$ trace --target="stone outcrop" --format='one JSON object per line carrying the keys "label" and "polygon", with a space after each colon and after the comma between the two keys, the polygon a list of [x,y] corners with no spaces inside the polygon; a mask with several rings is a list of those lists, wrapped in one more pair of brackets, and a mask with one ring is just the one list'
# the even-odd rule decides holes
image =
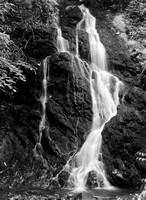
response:
{"label": "stone outcrop", "polygon": [[[92,110],[90,90],[89,77],[89,71],[88,67],[83,62],[72,55],[68,53],[57,53],[48,58],[48,69],[49,71],[47,95],[48,99],[46,106],[46,130],[44,130],[42,140],[42,146],[45,152],[45,157],[51,161],[50,156],[54,157],[54,173],[55,175],[58,171],[55,166],[58,166],[59,169],[65,165],[68,160],[73,154],[79,150],[82,144],[89,132],[91,127],[92,117]],[[60,161],[61,165],[59,166]]]}
{"label": "stone outcrop", "polygon": [[[1,158],[0,169],[3,173],[2,179],[3,181],[8,172],[11,173],[11,167],[12,169],[12,179],[18,178],[15,182],[19,183],[28,183],[31,179],[36,185],[36,173],[39,179],[45,171],[39,172],[42,169],[46,169],[45,173],[48,173],[46,180],[56,175],[62,168],[70,157],[72,155],[79,150],[83,142],[90,131],[92,119],[92,110],[89,79],[89,70],[87,65],[79,59],[68,53],[57,53],[47,58],[48,72],[47,104],[46,105],[46,128],[42,131],[41,147],[37,145],[37,149],[34,151],[36,143],[38,142],[39,134],[39,126],[41,119],[42,106],[40,101],[40,97],[42,93],[43,65],[38,66],[38,75],[36,75],[35,71],[29,72],[25,84],[19,83],[18,84],[19,91],[13,99],[14,103],[2,102],[1,111],[1,139],[0,137],[1,145]],[[12,180],[5,184],[14,184]],[[20,175],[22,177],[21,182],[19,179]],[[17,173],[18,177],[14,175]]]}
{"label": "stone outcrop", "polygon": [[63,25],[74,28],[78,23],[78,22],[82,20],[83,15],[79,8],[77,7],[79,6],[67,6],[64,10],[64,8],[59,11],[63,11],[61,12],[60,13],[60,24]]}
{"label": "stone outcrop", "polygon": [[146,112],[145,107],[146,99],[146,95],[143,91],[138,88],[129,88],[126,93],[123,100],[121,105],[119,106],[117,115],[110,120],[106,125],[102,133],[103,137],[103,148],[104,160],[106,164],[107,173],[114,184],[122,187],[122,185],[133,186],[138,186],[141,184],[141,180],[145,177],[146,171],[145,170],[146,159],[144,158],[146,149],[146,144],[145,146],[146,138],[145,124],[146,122]]}

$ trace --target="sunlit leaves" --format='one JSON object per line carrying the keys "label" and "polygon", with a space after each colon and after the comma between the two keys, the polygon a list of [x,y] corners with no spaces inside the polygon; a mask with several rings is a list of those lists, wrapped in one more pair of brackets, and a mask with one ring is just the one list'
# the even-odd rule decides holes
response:
{"label": "sunlit leaves", "polygon": [[16,92],[16,88],[15,85],[18,80],[26,81],[25,80],[25,76],[23,75],[21,70],[14,65],[9,61],[6,59],[2,57],[0,57],[0,90],[4,91],[5,92]]}
{"label": "sunlit leaves", "polygon": [[15,10],[11,12],[13,23],[13,28],[16,28],[20,26],[20,27],[25,29],[42,28],[46,29],[47,28],[51,26],[56,26],[56,24],[58,21],[58,17],[57,0],[11,0],[11,1],[14,6]]}
{"label": "sunlit leaves", "polygon": [[58,20],[58,15],[57,0],[0,0],[0,91],[7,93],[12,92],[16,92],[17,88],[16,86],[18,81],[25,81],[25,77],[22,71],[26,68],[32,69],[26,61],[26,59],[22,49],[18,47],[19,45],[19,41],[11,41],[9,35],[17,30],[22,29],[27,32],[29,30],[32,34],[33,38],[34,29],[44,29],[45,31],[51,26],[57,26]]}
{"label": "sunlit leaves", "polygon": [[23,61],[19,59],[19,55],[18,58],[12,61],[11,56],[12,52],[9,51],[9,43],[11,43],[10,39],[8,35],[4,33],[0,33],[0,91],[2,91],[5,93],[12,93],[17,91],[16,84],[18,80],[25,81],[25,77],[22,71],[21,67],[26,67],[24,68],[30,67],[28,64]]}
{"label": "sunlit leaves", "polygon": [[0,19],[3,21],[5,21],[5,14],[6,14],[11,10],[13,10],[13,4],[9,3],[8,2],[7,0],[3,0],[1,1],[0,2]]}

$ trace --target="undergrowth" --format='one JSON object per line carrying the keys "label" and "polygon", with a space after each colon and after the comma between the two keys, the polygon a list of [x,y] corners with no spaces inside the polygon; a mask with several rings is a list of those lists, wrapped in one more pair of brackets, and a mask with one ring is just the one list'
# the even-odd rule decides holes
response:
{"label": "undergrowth", "polygon": [[31,68],[30,64],[27,63],[27,59],[21,47],[18,43],[17,44],[10,37],[12,32],[15,32],[15,30],[20,28],[26,31],[31,30],[32,34],[34,29],[44,29],[46,32],[49,27],[56,27],[58,22],[58,17],[57,0],[1,0],[0,3],[0,92],[10,95],[17,91],[16,84],[18,80],[26,81],[26,79],[22,69],[27,68]]}

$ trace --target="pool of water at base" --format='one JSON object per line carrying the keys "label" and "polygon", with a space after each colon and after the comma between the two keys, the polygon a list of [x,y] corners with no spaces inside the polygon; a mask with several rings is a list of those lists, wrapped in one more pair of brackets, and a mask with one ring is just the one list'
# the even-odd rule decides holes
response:
{"label": "pool of water at base", "polygon": [[67,189],[62,189],[58,188],[50,190],[48,189],[33,188],[26,186],[28,187],[12,188],[13,189],[7,188],[0,190],[0,200],[140,200],[138,199],[140,192],[140,191],[131,190],[127,189],[118,189],[118,188],[110,190],[104,189],[95,189],[91,190],[74,192],[74,191]]}

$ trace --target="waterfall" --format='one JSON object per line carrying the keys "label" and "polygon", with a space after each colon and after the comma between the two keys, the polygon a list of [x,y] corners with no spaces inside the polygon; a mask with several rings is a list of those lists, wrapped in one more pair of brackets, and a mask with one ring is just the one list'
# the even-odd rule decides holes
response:
{"label": "waterfall", "polygon": [[[81,74],[85,77],[85,68],[84,63],[79,57],[78,32],[79,29],[84,28],[88,35],[89,42],[90,48],[90,65],[88,65],[90,77],[89,75],[90,90],[92,99],[92,106],[93,114],[92,125],[91,130],[79,152],[76,155],[69,159],[72,162],[67,162],[66,166],[64,166],[64,170],[66,169],[70,174],[68,181],[68,185],[76,190],[85,190],[87,186],[88,178],[89,174],[93,173],[96,178],[97,187],[108,188],[112,187],[107,179],[106,174],[102,160],[102,154],[101,150],[102,140],[102,131],[105,125],[112,117],[116,115],[117,111],[117,106],[119,103],[119,96],[118,96],[121,84],[122,84],[119,79],[107,71],[106,51],[102,43],[101,43],[99,35],[96,29],[96,20],[85,6],[79,6],[79,7],[83,14],[83,19],[77,24],[76,31],[76,51],[75,55],[71,54],[69,51],[69,45],[67,40],[62,37],[62,33],[60,28],[58,28],[57,47],[59,52],[67,52],[72,55],[72,61],[79,70]],[[75,60],[77,60],[77,66]]]}
{"label": "waterfall", "polygon": [[58,35],[57,33],[57,46],[58,52],[68,52],[69,50],[69,44],[67,40],[62,37],[62,33],[61,28],[58,28],[57,31]]}
{"label": "waterfall", "polygon": [[78,26],[82,27],[81,26],[84,21],[85,23],[85,29],[88,34],[89,39],[90,49],[91,62],[92,66],[100,68],[101,70],[105,70],[107,69],[106,56],[106,52],[104,47],[100,40],[99,35],[97,32],[96,27],[96,21],[95,17],[92,16],[88,9],[81,5],[79,7],[83,13],[84,15],[84,19],[79,22]]}
{"label": "waterfall", "polygon": [[[107,67],[106,58],[106,52],[104,47],[100,40],[99,36],[96,29],[96,20],[90,13],[88,9],[83,6],[79,6],[84,15],[83,19],[77,26],[77,30],[82,26],[84,21],[84,28],[88,35],[90,47],[90,54],[91,58],[90,69],[90,85],[92,100],[93,120],[91,130],[86,140],[78,153],[74,157],[72,161],[72,166],[70,166],[70,176],[68,182],[69,186],[74,187],[75,190],[85,190],[88,178],[89,173],[93,172],[96,177],[96,181],[98,185],[98,187],[111,188],[111,186],[107,179],[102,160],[101,143],[102,145],[102,137],[101,133],[105,125],[112,117],[116,115],[117,111],[117,106],[119,103],[119,99],[118,95],[120,88],[121,83],[118,78],[106,71]],[[76,36],[76,44],[78,48],[78,37],[78,36]],[[76,58],[79,53],[78,49],[76,51]]]}
{"label": "waterfall", "polygon": [[48,82],[47,77],[47,57],[43,62],[43,83],[42,81],[43,85],[43,90],[44,90],[42,95],[40,99],[42,106],[42,116],[41,121],[39,126],[39,130],[40,134],[39,143],[41,143],[42,134],[42,130],[45,128],[46,114],[46,110],[47,94],[47,80]]}
{"label": "waterfall", "polygon": [[[46,116],[46,110],[47,94],[47,83],[48,79],[47,74],[47,58],[45,58],[43,62],[43,78],[42,83],[43,89],[42,96],[41,94],[40,100],[42,107],[42,113],[41,120],[39,126],[39,137],[37,142],[33,151],[35,156],[41,158],[45,164],[47,164],[46,163],[42,156],[43,149],[42,148],[41,142],[43,129],[45,128]],[[60,28],[58,28],[57,31],[57,46],[58,52],[68,52],[69,50],[69,44],[67,40],[62,37],[62,32]]]}
{"label": "waterfall", "polygon": [[41,120],[39,126],[39,137],[38,141],[35,146],[34,151],[34,153],[36,157],[41,157],[42,159],[42,155],[41,154],[43,150],[42,149],[41,142],[42,136],[42,132],[45,127],[46,117],[46,110],[47,94],[47,83],[48,79],[47,74],[47,59],[48,58],[44,59],[43,64],[43,79],[42,83],[43,89],[42,96],[41,94],[40,100],[42,108],[42,113]]}

